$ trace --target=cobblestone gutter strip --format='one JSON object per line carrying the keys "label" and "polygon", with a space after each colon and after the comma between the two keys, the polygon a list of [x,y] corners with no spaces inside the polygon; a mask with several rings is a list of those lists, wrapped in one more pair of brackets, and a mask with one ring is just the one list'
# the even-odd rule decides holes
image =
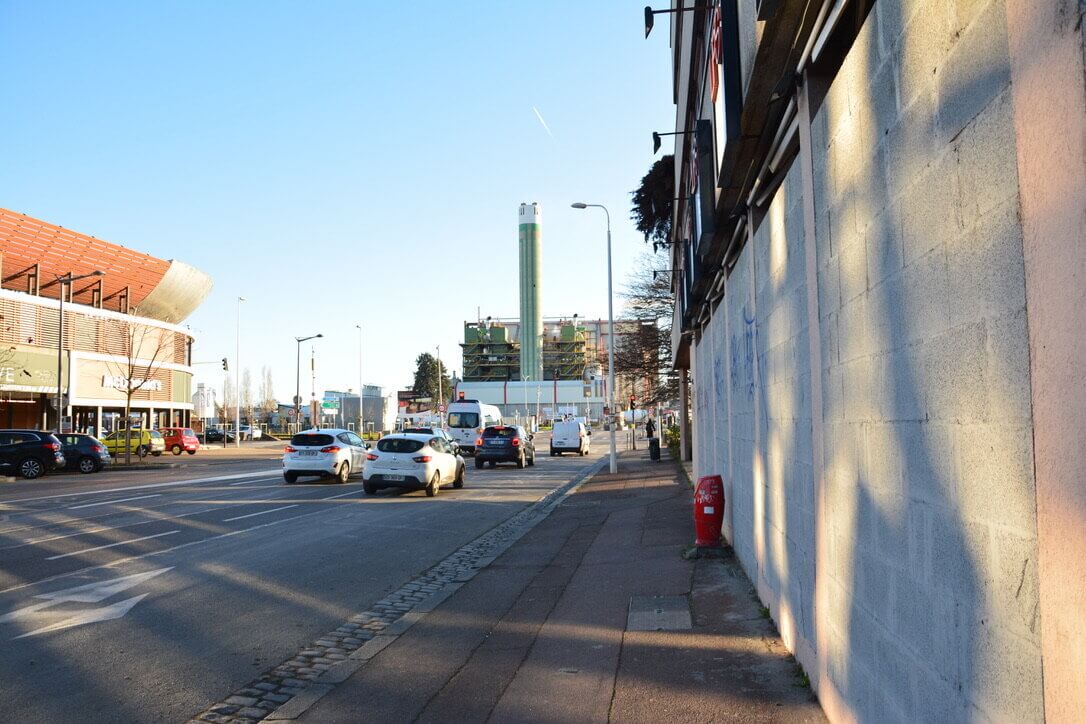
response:
{"label": "cobblestone gutter strip", "polygon": [[603,458],[583,473],[463,547],[430,569],[375,603],[370,609],[353,615],[342,625],[303,648],[293,657],[274,667],[231,695],[200,713],[189,722],[218,722],[287,721],[297,718],[335,685],[344,681],[429,611],[435,608],[546,517],[563,499],[603,467],[607,459]]}

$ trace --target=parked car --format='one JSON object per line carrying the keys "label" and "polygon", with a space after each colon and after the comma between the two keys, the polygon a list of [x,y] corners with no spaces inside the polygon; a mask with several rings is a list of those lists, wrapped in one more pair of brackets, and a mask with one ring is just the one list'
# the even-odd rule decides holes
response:
{"label": "parked car", "polygon": [[579,421],[558,421],[553,424],[550,447],[550,455],[555,456],[565,452],[573,452],[582,456],[587,455],[590,449],[590,438],[591,432]]}
{"label": "parked car", "polygon": [[439,427],[411,427],[405,428],[400,432],[407,433],[429,435],[441,437],[452,447],[455,454],[461,454],[460,445],[452,436],[449,432]]}
{"label": "parked car", "polygon": [[335,477],[339,483],[347,483],[351,474],[364,471],[370,445],[353,432],[341,429],[311,429],[294,435],[284,449],[283,462],[283,473],[286,484],[296,483],[300,476]]}
{"label": "parked car", "polygon": [[259,426],[252,426],[247,424],[240,426],[239,431],[241,436],[241,440],[248,440],[261,439],[263,435],[262,431]]}
{"label": "parked car", "polygon": [[165,448],[169,450],[175,455],[181,455],[183,451],[191,454],[195,454],[199,448],[199,440],[194,431],[190,428],[172,427],[162,428],[159,430],[164,439]]}
{"label": "parked car", "polygon": [[109,452],[101,441],[90,435],[71,433],[56,434],[61,444],[65,461],[65,468],[87,474],[98,472],[103,468],[112,464],[112,458]]}
{"label": "parked car", "polygon": [[126,440],[128,440],[128,449],[141,458],[148,454],[159,456],[166,450],[164,437],[157,430],[139,429],[133,429],[129,432],[122,429],[108,435],[101,440],[109,452],[115,457],[125,454],[126,450]]}
{"label": "parked car", "polygon": [[222,442],[224,438],[224,432],[218,428],[207,428],[202,434],[203,443]]}
{"label": "parked car", "polygon": [[521,426],[508,426],[501,425],[486,427],[481,436],[476,440],[475,461],[476,468],[482,468],[485,462],[492,468],[499,462],[514,462],[518,468],[535,465],[535,457],[534,436]]}
{"label": "parked car", "polygon": [[35,479],[51,471],[64,467],[66,461],[62,451],[61,442],[51,433],[39,431],[13,429],[15,430],[0,430],[0,470],[19,474],[26,479]]}
{"label": "parked car", "polygon": [[393,487],[425,490],[428,497],[434,497],[442,486],[451,483],[454,488],[461,489],[464,484],[465,463],[462,457],[455,453],[445,437],[430,434],[408,433],[397,433],[383,437],[377,442],[376,449],[367,455],[367,465],[363,473],[364,491],[368,494],[374,494],[379,488]]}

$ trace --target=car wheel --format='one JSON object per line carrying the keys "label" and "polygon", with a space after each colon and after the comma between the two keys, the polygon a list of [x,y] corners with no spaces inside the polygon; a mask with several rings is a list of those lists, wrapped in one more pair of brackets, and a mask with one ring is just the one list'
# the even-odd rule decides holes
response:
{"label": "car wheel", "polygon": [[492,460],[491,459],[488,463],[489,468],[495,468],[496,464],[496,461]]}
{"label": "car wheel", "polygon": [[476,456],[475,461],[475,468],[480,469],[484,467],[485,461],[482,459]]}
{"label": "car wheel", "polygon": [[458,470],[456,477],[453,484],[454,489],[461,489],[464,487],[465,471],[465,466],[461,465]]}
{"label": "car wheel", "polygon": [[297,473],[291,472],[284,472],[284,479],[287,484],[292,484],[297,482],[298,477]]}
{"label": "car wheel", "polygon": [[187,450],[188,454],[192,455],[196,454],[196,450]]}
{"label": "car wheel", "polygon": [[144,446],[141,445],[137,447],[136,452],[137,457],[142,458],[148,454],[149,450]]}
{"label": "car wheel", "polygon": [[552,456],[553,457],[557,455],[557,452],[553,449],[551,449],[550,452],[550,456]]}
{"label": "car wheel", "polygon": [[88,456],[80,457],[78,464],[78,468],[80,472],[86,474],[98,472],[100,465],[95,459]]}
{"label": "car wheel", "polygon": [[532,456],[528,458],[527,463],[530,467],[535,465],[535,459],[534,452]]}
{"label": "car wheel", "polygon": [[176,456],[181,455],[183,451],[180,445],[175,444],[171,448],[171,452]]}
{"label": "car wheel", "polygon": [[162,455],[162,451],[152,451],[151,455],[157,457]]}
{"label": "car wheel", "polygon": [[41,461],[36,458],[27,458],[19,463],[19,471],[21,476],[25,479],[35,479],[42,476],[45,472],[45,468]]}
{"label": "car wheel", "polygon": [[345,461],[341,465],[337,474],[337,483],[344,484],[349,481],[350,471],[350,465]]}
{"label": "car wheel", "polygon": [[523,469],[525,466],[525,457],[522,453],[516,460],[516,467],[519,469]]}
{"label": "car wheel", "polygon": [[437,494],[440,487],[440,472],[435,472],[425,490],[427,497],[435,497]]}
{"label": "car wheel", "polygon": [[377,487],[373,484],[369,482],[363,482],[363,489],[366,495],[374,495],[377,491]]}

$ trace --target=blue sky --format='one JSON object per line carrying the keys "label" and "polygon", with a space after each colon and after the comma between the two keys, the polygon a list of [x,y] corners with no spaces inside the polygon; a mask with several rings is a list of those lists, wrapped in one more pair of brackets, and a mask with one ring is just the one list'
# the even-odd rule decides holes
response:
{"label": "blue sky", "polygon": [[[517,316],[517,205],[524,200],[543,204],[543,307],[545,315],[606,316],[605,226],[602,212],[569,209],[575,200],[607,204],[612,214],[616,287],[646,245],[629,220],[629,193],[652,163],[650,132],[673,125],[666,24],[645,41],[641,4],[617,1],[413,2],[25,2],[0,2],[0,129],[5,161],[0,168],[0,206],[156,255],[192,263],[215,278],[215,290],[188,322],[197,333],[196,361],[234,357],[236,298],[243,295],[241,366],[272,369],[278,398],[287,402],[294,392],[295,336],[324,333],[317,345],[318,391],[358,387],[358,321],[364,324],[363,377],[393,389],[409,385],[416,355],[440,344],[447,367],[459,371],[462,322],[477,315]],[[211,365],[197,367],[197,380],[219,385],[222,371]]]}

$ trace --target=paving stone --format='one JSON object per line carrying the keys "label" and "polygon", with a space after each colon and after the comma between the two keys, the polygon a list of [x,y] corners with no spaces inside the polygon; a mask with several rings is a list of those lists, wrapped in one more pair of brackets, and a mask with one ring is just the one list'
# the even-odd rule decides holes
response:
{"label": "paving stone", "polygon": [[246,707],[237,712],[236,716],[242,717],[246,717],[250,719],[257,720],[263,719],[267,715],[267,711],[256,707]]}
{"label": "paving stone", "polygon": [[263,691],[256,688],[248,687],[235,692],[236,696],[237,695],[248,697],[255,697],[259,698],[263,693]]}
{"label": "paving stone", "polygon": [[[289,688],[293,688],[302,689],[306,687],[306,683],[304,681],[294,678],[287,678],[282,681],[283,687]],[[285,691],[281,687],[280,691]]]}
{"label": "paving stone", "polygon": [[299,682],[300,686],[285,686],[280,688],[278,693],[290,697],[296,696],[304,691],[305,682]]}
{"label": "paving stone", "polygon": [[265,695],[264,700],[278,705],[288,701],[294,696],[285,694],[276,693]]}
{"label": "paving stone", "polygon": [[254,688],[267,692],[273,692],[279,690],[279,685],[271,682],[264,681],[258,683],[254,685]]}
{"label": "paving stone", "polygon": [[255,705],[258,699],[254,697],[238,696],[231,696],[226,699],[226,703],[246,707]]}

